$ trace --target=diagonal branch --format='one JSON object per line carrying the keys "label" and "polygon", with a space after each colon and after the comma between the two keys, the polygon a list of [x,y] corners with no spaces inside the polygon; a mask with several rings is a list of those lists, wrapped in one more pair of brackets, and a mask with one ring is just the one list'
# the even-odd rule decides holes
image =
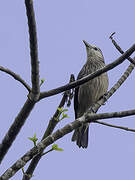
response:
{"label": "diagonal branch", "polygon": [[71,132],[75,129],[80,127],[83,123],[86,123],[94,121],[98,119],[116,118],[128,116],[135,115],[135,109],[133,109],[133,110],[117,112],[108,113],[94,114],[89,114],[87,113],[81,117],[70,123],[66,125],[62,128],[58,130],[51,135],[47,137],[47,138],[40,142],[35,147],[31,149],[18,160],[8,169],[4,172],[4,173],[0,178],[0,180],[8,179],[15,175],[16,172],[23,167],[24,167],[27,162],[32,159],[35,155],[39,153],[48,146],[53,143],[57,140],[61,138],[67,134]]}
{"label": "diagonal branch", "polygon": [[29,85],[17,74],[10,70],[1,66],[0,67],[0,71],[2,71],[10,75],[16,80],[20,82],[28,91],[30,94],[31,89]]}
{"label": "diagonal branch", "polygon": [[[109,38],[110,38],[113,44],[120,53],[123,54],[124,52],[116,42],[113,38],[113,36],[115,33],[115,32],[111,34]],[[131,59],[133,58],[128,57],[127,59],[133,64],[135,65],[135,60]]]}
{"label": "diagonal branch", "polygon": [[28,99],[27,100],[20,111],[16,118],[3,139],[1,144],[0,145],[0,164],[1,162],[9,149],[11,146],[16,137],[20,131],[25,122],[25,121],[29,115],[35,104],[35,102],[33,102]]}
{"label": "diagonal branch", "polygon": [[55,89],[49,90],[51,91],[42,92],[40,95],[39,101],[40,100],[44,98],[58,94],[62,92],[70,89],[75,88],[75,87],[87,82],[88,81],[102,74],[103,73],[112,69],[120,64],[127,58],[135,51],[135,43],[133,46],[128,49],[125,53],[113,62],[107,65],[103,68],[102,68],[87,76],[81,79],[76,81],[69,84],[67,84],[63,86],[59,87]]}
{"label": "diagonal branch", "polygon": [[95,120],[97,121],[94,121],[94,123],[101,124],[105,126],[116,128],[128,131],[135,132],[135,129],[133,129],[126,127],[114,125],[107,123],[99,121]]}
{"label": "diagonal branch", "polygon": [[36,28],[36,24],[34,11],[33,6],[33,0],[25,0],[26,11],[28,20],[29,33],[30,43],[30,47],[31,63],[31,73],[32,87],[32,91],[30,95],[29,96],[30,99],[36,101],[38,100],[40,92],[39,81],[39,68],[38,53],[37,36]]}
{"label": "diagonal branch", "polygon": [[[123,75],[119,80],[114,86],[108,93],[108,97],[106,98],[102,98],[102,103],[100,102],[97,103],[98,107],[97,105],[97,111],[99,107],[113,94],[121,85],[127,78],[134,68],[134,65],[131,64],[127,69]],[[27,173],[25,174],[32,175],[32,173],[29,173],[31,168],[30,167],[29,171],[25,172]],[[32,164],[34,165],[34,161],[33,162]],[[33,170],[35,167],[34,168],[31,166]],[[29,177],[30,177],[31,176],[26,176]],[[27,180],[27,178],[25,179],[26,180]],[[31,178],[28,178],[28,180],[29,179]],[[34,159],[35,159],[34,157],[33,161]]]}
{"label": "diagonal branch", "polygon": [[[92,109],[93,110],[96,112],[100,107],[100,106],[106,102],[113,94],[125,81],[131,73],[134,68],[134,65],[132,64],[130,64],[126,71],[124,73],[114,86],[112,87],[105,97],[104,99],[104,97],[97,102],[99,103],[96,103]],[[32,175],[33,171],[31,171],[31,169],[35,169],[34,165],[34,161],[36,164],[35,157],[33,160],[33,164],[32,162],[29,168],[26,172],[26,174],[31,175]],[[31,176],[25,176],[24,179],[22,180],[26,180],[30,179]],[[26,179],[25,178],[26,177]]]}
{"label": "diagonal branch", "polygon": [[96,113],[92,114],[88,112],[84,115],[85,117],[85,122],[92,122],[96,120],[104,119],[113,118],[120,118],[130,116],[135,115],[135,109],[130,110],[122,111],[118,112],[104,113],[94,114]]}
{"label": "diagonal branch", "polygon": [[33,1],[31,0],[25,0],[26,9],[28,21],[29,30],[30,42],[30,49],[32,72],[32,90],[28,97],[30,98],[26,100],[26,101],[19,113],[15,119],[15,120],[9,129],[2,142],[0,145],[0,163],[11,146],[16,137],[20,131],[20,130],[24,124],[28,116],[32,110],[36,102],[39,97],[40,92],[39,87],[39,69],[38,54],[37,43],[36,28],[35,17],[33,7]]}
{"label": "diagonal branch", "polygon": [[98,110],[101,106],[102,105],[115,93],[126,80],[132,72],[134,70],[135,66],[134,64],[130,64],[124,73],[116,83],[117,84],[113,84],[115,85],[107,92],[107,94],[96,103],[93,105],[92,110],[92,111],[97,112]]}
{"label": "diagonal branch", "polygon": [[[96,111],[97,111],[101,105],[105,103],[109,97],[113,96],[112,95],[124,82],[133,70],[134,69],[134,65],[132,64],[129,65],[129,66],[122,76],[118,81],[110,90],[107,94],[105,98],[103,97],[100,101],[99,99],[98,103],[96,103],[94,107],[93,107],[95,112]],[[65,126],[67,127],[67,132],[70,128],[70,124],[69,126]],[[61,132],[61,129],[60,131],[58,130],[57,132]],[[35,153],[32,158],[33,158],[36,153]],[[102,118],[103,120],[103,117]],[[26,156],[27,158],[27,155]]]}
{"label": "diagonal branch", "polygon": [[[125,81],[132,72],[134,70],[135,66],[133,62],[135,62],[135,56],[133,59],[129,57],[127,59],[131,61],[131,63],[128,67],[124,73],[114,86],[109,90],[104,98],[101,98],[97,103],[96,102],[92,108],[93,111],[95,112],[99,111],[98,110],[101,106],[103,104],[115,93],[113,92],[117,92],[116,91]],[[113,38],[112,36],[116,33],[112,33],[110,37],[110,38],[112,41],[112,42],[118,51],[122,54],[124,53],[124,52],[116,42]]]}
{"label": "diagonal branch", "polygon": [[[31,179],[32,175],[34,171],[37,166],[37,165],[40,160],[42,156],[42,152],[44,151],[44,148],[41,153],[40,151],[40,153],[33,158],[28,168],[23,176],[23,180],[27,180]],[[59,113],[59,110],[57,109],[53,116],[49,122],[48,126],[42,138],[42,140],[43,140],[52,133],[54,129],[58,123],[60,121],[56,120],[56,119]],[[65,91],[62,98],[60,103],[58,107],[59,107],[59,108],[64,107],[65,104],[68,98],[68,94],[69,96],[70,92]],[[69,83],[73,81],[74,81],[73,75],[71,75]]]}

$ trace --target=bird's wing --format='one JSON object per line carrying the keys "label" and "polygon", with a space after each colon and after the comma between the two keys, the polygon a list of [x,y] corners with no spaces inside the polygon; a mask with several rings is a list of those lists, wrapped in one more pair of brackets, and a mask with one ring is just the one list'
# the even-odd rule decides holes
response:
{"label": "bird's wing", "polygon": [[[78,118],[77,115],[79,104],[78,100],[79,86],[75,88],[74,102],[74,107],[75,115],[75,119]],[[87,71],[87,67],[86,64],[85,64],[79,73],[77,77],[77,80],[82,78],[88,74],[86,71]]]}
{"label": "bird's wing", "polygon": [[75,115],[75,119],[77,119],[78,105],[78,95],[79,87],[76,87],[75,89],[74,102],[74,107]]}

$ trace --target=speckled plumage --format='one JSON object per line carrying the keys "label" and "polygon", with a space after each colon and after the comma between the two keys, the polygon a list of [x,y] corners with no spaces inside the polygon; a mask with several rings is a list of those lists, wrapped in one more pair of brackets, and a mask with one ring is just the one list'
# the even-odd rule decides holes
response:
{"label": "speckled plumage", "polygon": [[[107,92],[108,86],[108,78],[107,73],[104,73],[97,77],[80,86],[76,88],[75,87],[74,105],[75,115],[75,119],[79,118],[80,117],[96,102]],[[87,61],[85,65],[83,67],[78,75],[77,79],[80,79],[87,75],[88,75],[105,66],[104,59],[104,58],[100,49],[93,45],[88,44],[85,40],[84,42],[86,46],[87,54]],[[73,135],[72,137],[72,141],[76,141],[76,143],[79,147],[86,148],[87,148],[88,144],[88,134],[89,124],[86,124],[81,127],[75,130]]]}

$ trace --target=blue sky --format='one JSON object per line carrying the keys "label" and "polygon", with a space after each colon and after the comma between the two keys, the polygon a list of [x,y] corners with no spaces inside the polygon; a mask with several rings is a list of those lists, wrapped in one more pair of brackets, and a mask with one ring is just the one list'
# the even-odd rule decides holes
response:
{"label": "blue sky", "polygon": [[[117,0],[111,1],[103,0],[99,2],[86,0],[50,1],[35,0],[34,3],[37,25],[38,43],[40,67],[40,77],[45,78],[45,82],[41,89],[45,91],[65,84],[68,82],[71,73],[77,75],[86,60],[86,52],[85,47],[82,41],[83,39],[90,43],[100,47],[104,55],[106,64],[110,63],[120,55],[109,40],[109,36],[112,32],[116,32],[115,38],[123,50],[127,49],[135,42],[134,34],[135,28],[134,21],[134,9],[135,3],[133,0],[127,1]],[[84,179],[91,179],[95,180],[102,179],[121,179],[125,180],[130,179],[134,179],[134,163],[135,143],[134,145],[135,134],[133,133],[107,127],[95,124],[90,124],[89,145],[88,149],[79,149],[71,140],[72,133],[57,141],[57,144],[65,150],[62,152],[51,152],[42,159],[34,173],[33,180],[41,179],[75,179],[79,180]],[[0,65],[8,68],[19,74],[30,84],[30,63],[28,33],[27,20],[25,10],[24,1],[9,1],[5,0],[1,1],[0,12],[0,20],[1,24],[0,31]],[[26,138],[33,136],[35,132],[40,140],[49,121],[56,109],[62,96],[61,94],[43,100],[36,105],[26,122],[23,128],[4,159],[0,169],[0,174],[16,161],[19,157],[30,149],[34,145]],[[0,74],[1,86],[1,91],[0,95],[1,103],[1,114],[0,141],[2,139],[21,108],[27,97],[27,92],[22,85],[6,74],[1,72]],[[133,99],[135,90],[134,81],[134,76],[134,72],[122,86],[98,112],[108,112],[125,110],[134,108],[134,101]],[[126,61],[115,69],[108,72],[109,78],[109,89],[116,82],[125,70],[129,63]],[[121,119],[104,120],[107,122],[132,128],[135,128],[134,116]],[[56,128],[57,129],[74,120],[73,104],[69,109],[68,115],[71,117],[62,121]],[[23,176],[20,170],[12,179],[16,180]]]}

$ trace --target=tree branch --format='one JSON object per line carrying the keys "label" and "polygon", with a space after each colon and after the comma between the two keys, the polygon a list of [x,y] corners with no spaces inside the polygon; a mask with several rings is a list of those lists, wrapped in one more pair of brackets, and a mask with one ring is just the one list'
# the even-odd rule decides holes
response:
{"label": "tree branch", "polygon": [[31,149],[18,160],[8,169],[4,172],[4,173],[0,178],[0,180],[3,180],[11,178],[18,170],[25,166],[26,163],[30,160],[37,154],[39,153],[48,146],[53,143],[57,140],[61,138],[67,134],[71,132],[75,129],[79,128],[83,123],[86,123],[101,119],[114,118],[124,117],[128,116],[135,115],[135,109],[133,109],[133,110],[117,112],[108,113],[94,114],[87,113],[81,117],[70,123],[66,125],[62,128],[58,130],[51,135],[50,135],[42,141],[38,143],[36,147],[34,147]]}
{"label": "tree branch", "polygon": [[[92,111],[93,109],[95,113],[101,106],[103,104],[115,93],[113,92],[117,92],[116,91],[125,81],[131,73],[134,68],[134,65],[132,64],[130,64],[126,71],[124,73],[114,86],[109,90],[111,91],[108,91],[107,95],[99,100],[92,108]],[[30,167],[29,165],[29,170],[26,171],[26,174],[28,174],[32,175],[33,171],[31,171],[31,169],[35,169],[34,164],[36,164],[35,157],[33,160],[33,164],[32,162]],[[26,179],[22,179],[25,180],[31,179],[27,177],[31,177],[32,176],[27,176]],[[47,137],[46,135],[45,137]]]}
{"label": "tree branch", "polygon": [[20,112],[11,126],[6,135],[2,141],[2,142],[0,145],[0,163],[15,139],[20,130],[25,122],[29,114],[30,113],[39,97],[40,93],[39,84],[39,69],[38,54],[37,41],[36,28],[35,17],[33,7],[33,1],[31,0],[25,0],[25,3],[28,21],[29,30],[30,42],[30,50],[32,71],[31,75],[32,81],[32,90],[28,97],[29,97],[22,108]]}
{"label": "tree branch", "polygon": [[[34,171],[37,166],[37,165],[40,160],[42,156],[42,152],[45,150],[43,149],[40,153],[33,158],[28,168],[25,173],[24,172],[23,179],[21,180],[27,180],[31,179],[32,175]],[[56,126],[56,125],[60,122],[56,120],[57,116],[58,116],[59,112],[58,108],[57,109],[53,116],[49,122],[48,126],[42,138],[42,140],[43,140],[51,134],[52,134],[52,133]],[[65,104],[68,98],[68,94],[69,96],[70,92],[65,91],[62,98],[60,103],[58,107],[59,107],[59,108],[64,107]],[[69,83],[70,82],[74,81],[73,75],[71,75],[70,79]]]}
{"label": "tree branch", "polygon": [[[113,38],[113,37],[115,33],[115,32],[111,34],[109,38],[110,38],[113,44],[120,53],[123,54],[124,52],[116,42]],[[128,57],[127,59],[133,64],[135,65],[135,60],[131,59],[133,58]]]}
{"label": "tree branch", "polygon": [[[128,66],[128,67],[124,73],[114,86],[107,92],[107,94],[96,103],[94,105],[92,108],[93,111],[95,112],[99,111],[98,110],[101,106],[102,105],[115,93],[113,92],[117,92],[116,91],[125,81],[132,72],[135,67],[134,63],[132,63]],[[124,52],[116,42],[113,38],[112,36],[116,33],[112,33],[112,35],[110,37],[111,40],[113,40],[113,43],[116,48],[120,53],[124,53]],[[129,57],[128,58],[133,62],[135,61],[135,56],[133,59]]]}
{"label": "tree branch", "polygon": [[135,109],[130,110],[122,111],[118,112],[104,113],[94,114],[96,113],[92,114],[89,112],[85,113],[85,115],[84,115],[86,120],[84,121],[88,122],[92,122],[96,120],[104,119],[113,118],[120,118],[130,116],[135,115]]}
{"label": "tree branch", "polygon": [[97,112],[98,110],[101,106],[102,105],[114,94],[117,90],[126,80],[132,72],[135,67],[135,66],[134,64],[130,64],[124,73],[121,77],[112,88],[108,91],[106,95],[103,96],[103,98],[101,98],[98,102],[93,105],[92,110],[92,111]]}
{"label": "tree branch", "polygon": [[98,103],[96,103],[95,107],[94,105],[94,110],[97,111],[101,105],[105,103],[107,100],[107,98],[108,100],[110,96],[111,97],[114,92],[123,84],[121,83],[125,83],[124,82],[130,74],[134,68],[134,65],[132,64],[131,63],[125,72],[122,76],[118,81],[111,89],[107,94],[105,98],[103,97],[100,101],[99,99]]}
{"label": "tree branch", "polygon": [[102,74],[103,73],[112,69],[120,64],[127,58],[135,51],[135,43],[133,46],[128,49],[125,53],[113,62],[107,65],[103,68],[102,68],[87,76],[86,76],[83,78],[74,82],[70,83],[60,87],[53,89],[49,91],[43,92],[41,92],[39,100],[43,99],[44,98],[58,94],[62,92],[76,87],[87,82],[88,81]]}
{"label": "tree branch", "polygon": [[0,67],[0,71],[4,72],[10,75],[16,80],[20,82],[28,91],[30,94],[31,89],[29,85],[18,75],[12,71],[8,69],[1,66]]}
{"label": "tree branch", "polygon": [[33,102],[28,99],[27,100],[20,111],[16,118],[3,139],[1,144],[0,145],[0,164],[3,159],[5,155],[11,146],[16,137],[20,131],[20,130],[24,124],[25,122],[25,121],[33,108],[35,104],[35,102]]}
{"label": "tree branch", "polygon": [[38,100],[40,92],[39,81],[39,68],[38,53],[37,36],[36,28],[36,24],[34,11],[33,6],[33,0],[25,0],[26,11],[28,20],[29,35],[30,41],[30,47],[31,63],[31,73],[32,89],[31,94],[29,96],[30,99],[36,101]]}
{"label": "tree branch", "polygon": [[133,129],[126,127],[114,125],[107,123],[99,121],[94,121],[94,123],[101,124],[106,126],[120,129],[128,131],[135,132],[135,129]]}

